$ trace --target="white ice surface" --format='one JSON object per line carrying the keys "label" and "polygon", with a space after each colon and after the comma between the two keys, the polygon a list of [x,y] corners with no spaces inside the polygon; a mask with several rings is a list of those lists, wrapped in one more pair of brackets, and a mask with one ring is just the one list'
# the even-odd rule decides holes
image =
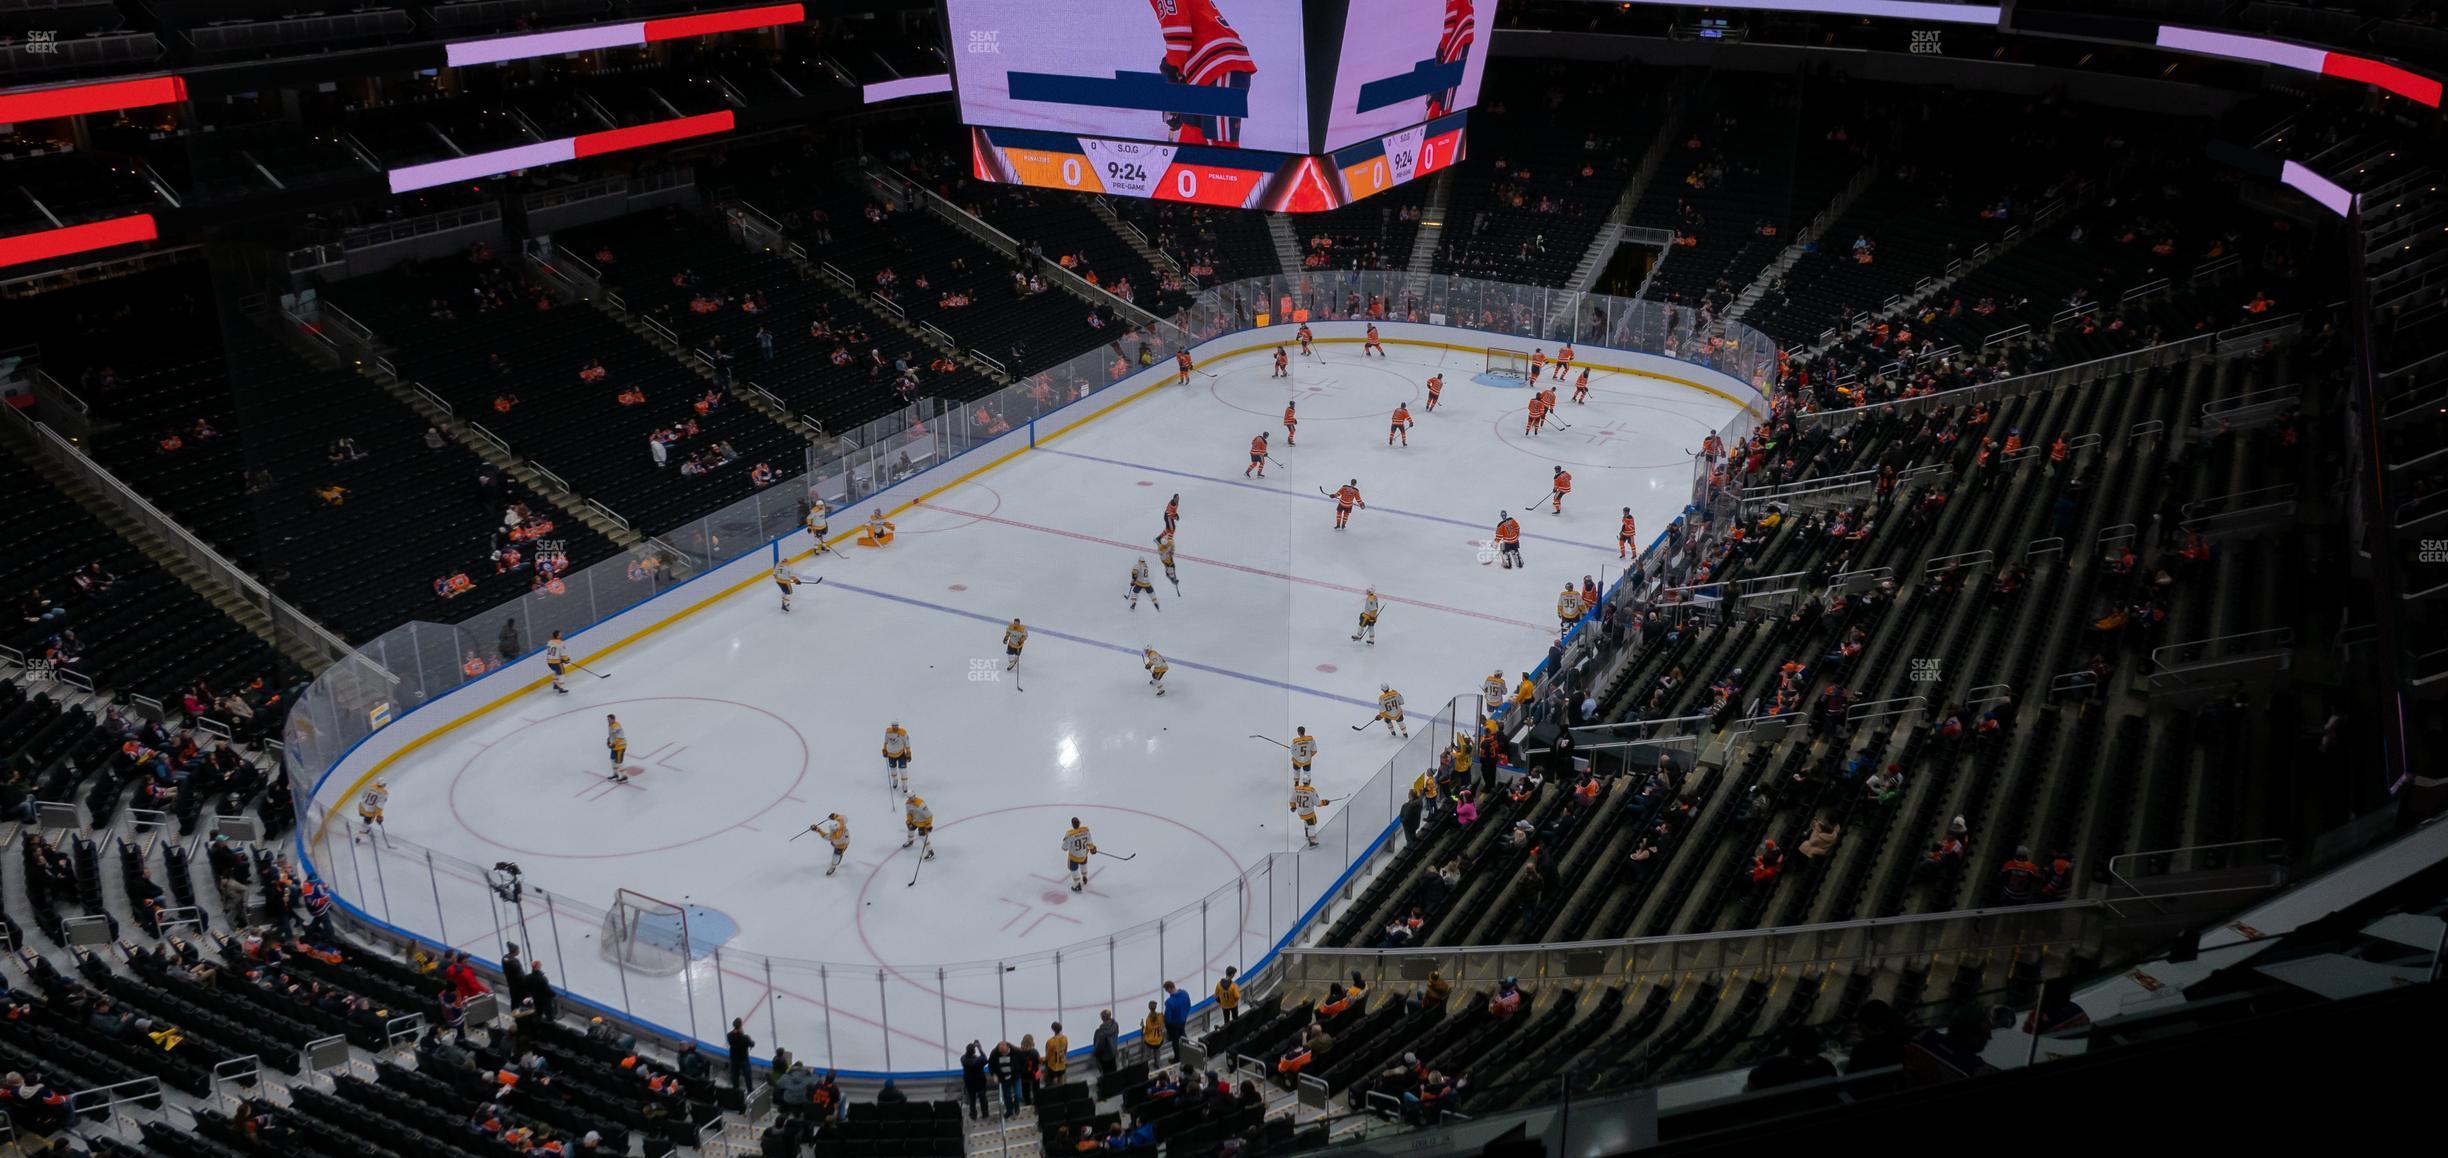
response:
{"label": "white ice surface", "polygon": [[[620,887],[719,911],[738,925],[719,969],[708,959],[678,980],[626,976],[599,960],[593,922],[530,902],[524,928],[464,874],[445,866],[434,882],[414,855],[340,842],[316,859],[373,915],[495,958],[502,940],[524,940],[566,991],[713,1040],[743,1016],[761,1043],[856,1071],[947,1067],[969,1039],[1039,1034],[1057,1013],[1083,1048],[1103,1007],[1131,1028],[1166,978],[1204,997],[1225,965],[1249,966],[1294,925],[1300,908],[1382,829],[1394,801],[1372,801],[1353,824],[1335,817],[1400,746],[1382,728],[1355,734],[1384,682],[1426,714],[1500,669],[1512,680],[1546,653],[1561,585],[1616,575],[1619,508],[1631,506],[1646,542],[1679,510],[1700,438],[1735,412],[1726,400],[1669,383],[1598,373],[1588,405],[1569,403],[1541,437],[1522,434],[1523,390],[1476,385],[1479,354],[1402,346],[1364,361],[1355,346],[1326,346],[1281,383],[1258,352],[1220,363],[1189,387],[1161,389],[903,512],[895,544],[796,564],[809,578],[786,616],[761,582],[593,663],[613,679],[572,678],[570,695],[533,692],[409,754],[387,770],[395,837],[477,864],[518,861],[532,887],[600,909]],[[1248,736],[1285,738],[1296,724],[1318,736],[1328,847],[1293,858],[1300,880],[1234,882],[1269,854],[1298,846],[1282,750]],[[913,735],[915,786],[935,810],[939,856],[918,875],[878,753],[885,724],[896,719]],[[1067,891],[1058,841],[1073,815],[1129,862],[1100,857],[1088,892]],[[1523,521],[1525,570],[1484,565],[1480,549],[1502,509]],[[835,810],[850,818],[854,842],[840,875],[827,878],[824,841],[791,836]],[[1151,543],[1170,495],[1181,495],[1179,594],[1164,580]],[[605,713],[619,713],[641,773],[627,786],[605,781]],[[1340,533],[1321,489],[1356,478],[1369,505]],[[1363,588],[1375,584],[1386,605],[1374,647],[1350,642]],[[1002,671],[1001,627],[1017,614],[1033,632],[1017,677]],[[1146,557],[1163,607],[1124,604],[1128,568]],[[1282,466],[1245,480],[1247,441],[1264,429]],[[1168,695],[1154,697],[1139,661],[1143,645],[1169,657]],[[1410,447],[1386,447],[1389,412],[1403,399],[1415,406]],[[1559,463],[1576,479],[1561,517],[1540,502]],[[1440,410],[1419,410],[1423,378],[1441,368],[1448,379]],[[1285,446],[1279,419],[1287,397],[1300,402],[1298,445]],[[1191,908],[1159,936],[1148,923]]]}

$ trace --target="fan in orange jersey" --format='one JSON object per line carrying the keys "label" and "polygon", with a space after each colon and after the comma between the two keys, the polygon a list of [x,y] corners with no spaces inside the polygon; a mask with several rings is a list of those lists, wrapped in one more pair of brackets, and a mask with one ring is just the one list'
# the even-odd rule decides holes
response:
{"label": "fan in orange jersey", "polygon": [[1250,445],[1250,464],[1245,470],[1245,478],[1253,475],[1264,478],[1263,468],[1268,458],[1268,435],[1262,431],[1254,437]]}
{"label": "fan in orange jersey", "polygon": [[1430,376],[1426,383],[1426,399],[1425,410],[1432,412],[1439,403],[1443,386],[1442,376],[1439,374]]}
{"label": "fan in orange jersey", "polygon": [[1578,404],[1585,404],[1589,393],[1590,385],[1590,376],[1588,368],[1583,368],[1575,380],[1575,392],[1573,400]]}
{"label": "fan in orange jersey", "polygon": [[1335,525],[1336,530],[1345,529],[1349,517],[1355,505],[1364,509],[1366,505],[1357,487],[1356,479],[1352,479],[1332,495],[1337,505]]}
{"label": "fan in orange jersey", "polygon": [[1629,508],[1625,507],[1622,512],[1619,534],[1619,559],[1628,558],[1631,551],[1638,549],[1637,531],[1635,519]]}
{"label": "fan in orange jersey", "polygon": [[1304,322],[1299,325],[1296,336],[1302,356],[1312,356],[1312,346],[1313,336],[1308,323]]}
{"label": "fan in orange jersey", "polygon": [[1193,366],[1192,356],[1186,348],[1177,352],[1176,358],[1178,371],[1177,385],[1188,385],[1191,379]]}
{"label": "fan in orange jersey", "polygon": [[1288,356],[1284,347],[1280,343],[1275,349],[1273,355],[1273,370],[1271,377],[1281,378],[1288,377]]}
{"label": "fan in orange jersey", "polygon": [[1575,356],[1575,349],[1567,342],[1558,352],[1554,365],[1553,380],[1562,381],[1569,376]]}
{"label": "fan in orange jersey", "polygon": [[1534,392],[1528,403],[1524,435],[1533,436],[1539,433],[1548,411],[1547,403],[1543,393]]}
{"label": "fan in orange jersey", "polygon": [[1391,427],[1388,440],[1388,445],[1394,445],[1399,436],[1402,446],[1407,447],[1407,430],[1413,421],[1406,401],[1398,403],[1391,417]]}
{"label": "fan in orange jersey", "polygon": [[1297,421],[1295,400],[1288,400],[1283,414],[1282,423],[1287,435],[1287,447],[1297,445],[1295,440]]}
{"label": "fan in orange jersey", "polygon": [[1386,352],[1381,343],[1376,325],[1371,321],[1367,326],[1363,349],[1364,358],[1372,351],[1381,356],[1386,356]]}
{"label": "fan in orange jersey", "polygon": [[1563,499],[1572,490],[1572,477],[1562,466],[1556,466],[1554,470],[1551,495],[1553,502],[1553,514],[1560,515]]}

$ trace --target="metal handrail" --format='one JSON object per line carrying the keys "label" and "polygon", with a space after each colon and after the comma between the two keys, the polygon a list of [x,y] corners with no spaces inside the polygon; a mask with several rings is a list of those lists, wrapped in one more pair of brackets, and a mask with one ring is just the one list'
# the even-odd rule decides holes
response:
{"label": "metal handrail", "polygon": [[1335,958],[1478,957],[1528,953],[1554,953],[1672,945],[1690,945],[1758,939],[1771,936],[1791,936],[1966,921],[1982,917],[2057,912],[2097,912],[2106,907],[2097,900],[2071,900],[2018,906],[2002,906],[1797,925],[1710,931],[1583,941],[1391,949],[1312,946],[1290,946],[1283,951],[1287,957],[1317,956]]}
{"label": "metal handrail", "polygon": [[[207,563],[218,579],[271,616],[277,626],[285,623],[304,629],[329,659],[366,658],[346,641],[274,593],[96,461],[45,423],[31,422],[40,442],[56,459],[74,467],[106,493],[139,512],[152,529],[173,539],[184,553]],[[16,408],[0,407],[14,414]]]}

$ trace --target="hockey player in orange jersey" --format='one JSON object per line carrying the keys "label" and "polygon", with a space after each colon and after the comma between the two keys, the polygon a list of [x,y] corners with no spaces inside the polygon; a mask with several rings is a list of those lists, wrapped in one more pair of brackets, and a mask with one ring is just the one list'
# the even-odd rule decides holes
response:
{"label": "hockey player in orange jersey", "polygon": [[1332,495],[1337,504],[1335,526],[1337,530],[1345,529],[1349,518],[1355,505],[1365,510],[1366,505],[1357,486],[1356,479],[1352,479]]}

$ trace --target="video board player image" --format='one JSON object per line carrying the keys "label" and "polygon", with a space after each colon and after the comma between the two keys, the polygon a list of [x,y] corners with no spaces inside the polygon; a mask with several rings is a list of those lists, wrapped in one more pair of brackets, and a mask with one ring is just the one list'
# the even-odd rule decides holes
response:
{"label": "video board player image", "polygon": [[1302,13],[1298,0],[948,0],[946,7],[956,91],[963,120],[973,124],[1161,141],[1185,145],[1298,153],[1309,151]]}

